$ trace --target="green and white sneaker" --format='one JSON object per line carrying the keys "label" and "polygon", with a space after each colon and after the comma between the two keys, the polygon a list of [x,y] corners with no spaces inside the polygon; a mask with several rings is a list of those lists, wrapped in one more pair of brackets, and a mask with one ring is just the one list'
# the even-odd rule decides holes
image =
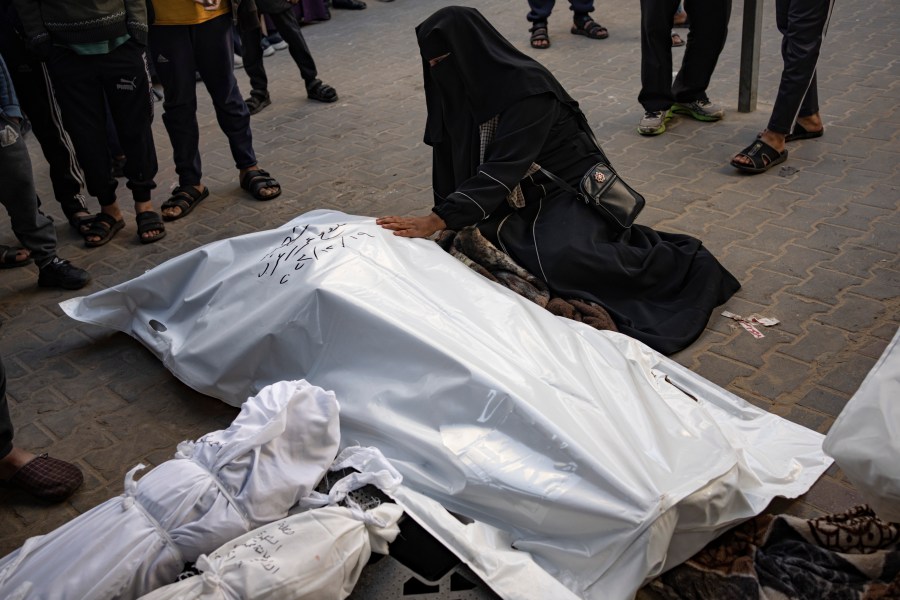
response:
{"label": "green and white sneaker", "polygon": [[702,98],[689,103],[674,103],[671,111],[678,114],[688,115],[695,119],[700,121],[709,122],[721,120],[724,116],[724,109],[705,98]]}
{"label": "green and white sneaker", "polygon": [[671,117],[671,109],[657,111],[646,111],[637,128],[638,133],[645,136],[654,136],[663,133],[666,129],[666,123]]}

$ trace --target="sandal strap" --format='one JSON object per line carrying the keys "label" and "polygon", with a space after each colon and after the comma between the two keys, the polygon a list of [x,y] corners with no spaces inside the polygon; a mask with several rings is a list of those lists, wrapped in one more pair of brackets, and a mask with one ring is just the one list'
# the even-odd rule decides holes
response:
{"label": "sandal strap", "polygon": [[255,184],[257,180],[262,179],[271,179],[271,175],[266,171],[262,169],[257,169],[246,172],[242,180],[242,185],[251,186]]}
{"label": "sandal strap", "polygon": [[582,21],[573,23],[573,31],[580,30],[586,37],[593,38],[597,38],[601,39],[606,36],[602,34],[608,35],[608,30],[604,27],[589,17]]}
{"label": "sandal strap", "polygon": [[15,257],[21,251],[25,249],[21,247],[13,247],[5,245],[0,244],[0,262],[4,262],[9,256]]}
{"label": "sandal strap", "polygon": [[91,222],[89,228],[84,234],[87,236],[105,236],[118,222],[115,218],[108,214],[103,212],[98,212]]}
{"label": "sandal strap", "polygon": [[154,230],[164,230],[165,226],[161,217],[156,211],[146,211],[135,214],[135,218],[137,223],[138,232],[143,233]]}
{"label": "sandal strap", "polygon": [[[257,200],[269,200],[273,199],[281,194],[281,186],[267,171],[260,169],[256,169],[248,172],[241,178],[240,184],[243,189],[247,191]],[[261,191],[267,188],[275,189],[276,191],[269,195],[262,195]]]}
{"label": "sandal strap", "polygon": [[[172,191],[171,195],[161,206],[163,209],[178,208],[183,211],[202,198],[203,192],[196,190],[195,186],[185,185],[180,185]],[[140,214],[147,214],[145,213],[137,213]]]}

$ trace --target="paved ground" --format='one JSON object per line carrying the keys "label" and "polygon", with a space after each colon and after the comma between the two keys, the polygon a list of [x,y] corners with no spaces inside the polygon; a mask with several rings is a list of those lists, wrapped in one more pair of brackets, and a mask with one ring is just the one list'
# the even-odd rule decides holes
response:
{"label": "paved ground", "polygon": [[[699,236],[744,285],[726,307],[734,313],[775,316],[782,321],[758,340],[728,320],[715,315],[700,340],[674,358],[707,378],[766,409],[825,433],[894,333],[900,321],[900,210],[900,37],[900,15],[893,0],[844,0],[837,4],[818,73],[826,137],[791,145],[791,159],[780,169],[753,178],[736,173],[726,162],[765,126],[781,66],[771,1],[766,6],[759,108],[754,114],[737,113],[737,73],[742,2],[735,0],[730,37],[709,94],[729,109],[727,120],[713,125],[678,119],[663,136],[647,139],[637,135],[640,50],[637,3],[600,2],[599,19],[612,35],[602,42],[568,34],[570,13],[561,5],[549,24],[553,47],[543,52],[527,48],[526,2],[487,0],[474,3],[513,43],[549,66],[583,107],[617,169],[649,199],[641,223]],[[330,106],[309,101],[286,51],[267,60],[274,104],[252,119],[259,162],[281,180],[286,194],[271,203],[252,202],[239,188],[227,147],[201,85],[200,117],[206,182],[213,194],[189,218],[170,225],[167,240],[149,247],[138,244],[133,219],[109,246],[85,250],[52,200],[46,167],[38,152],[33,154],[38,184],[48,212],[58,219],[61,254],[90,269],[95,279],[86,293],[122,282],[167,259],[208,242],[278,225],[310,209],[325,207],[366,215],[420,212],[430,204],[430,152],[422,143],[424,105],[414,26],[446,1],[398,0],[392,3],[370,2],[366,12],[334,11],[333,20],[303,29],[325,80],[339,89],[340,101]],[[37,289],[35,271],[22,269],[0,273],[0,349],[8,370],[10,403],[19,445],[76,461],[86,473],[86,486],[68,502],[54,507],[35,506],[22,496],[0,491],[0,556],[120,492],[125,471],[138,462],[155,465],[169,458],[178,442],[228,425],[236,410],[194,392],[173,378],[152,355],[130,337],[75,322],[62,315],[57,303],[76,294]],[[803,516],[846,509],[861,499],[834,467],[802,499],[773,507]],[[169,143],[158,114],[154,125],[161,166],[157,203],[175,181]],[[5,213],[0,219],[0,243],[13,243]]]}

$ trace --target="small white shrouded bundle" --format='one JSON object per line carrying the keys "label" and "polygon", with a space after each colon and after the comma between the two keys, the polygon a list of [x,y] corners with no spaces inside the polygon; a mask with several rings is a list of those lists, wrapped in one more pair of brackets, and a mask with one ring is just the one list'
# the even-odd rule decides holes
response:
{"label": "small white shrouded bundle", "polygon": [[339,442],[338,404],[334,394],[301,381],[275,383],[244,403],[241,412],[229,428],[180,444],[174,459],[160,465],[136,482],[132,477],[143,465],[133,468],[125,477],[125,493],[98,506],[46,535],[29,539],[21,548],[0,560],[0,598],[106,599],[138,597],[175,580],[186,563],[253,529],[285,517],[289,509],[314,488],[336,456]]}
{"label": "small white shrouded bundle", "polygon": [[195,564],[201,574],[161,588],[146,596],[142,600],[214,600],[247,600],[257,598],[276,600],[345,599],[353,589],[372,551],[383,554],[388,552],[388,543],[394,540],[398,532],[397,522],[404,510],[396,504],[386,503],[367,511],[352,510],[341,506],[328,506],[300,513],[260,528],[226,544],[208,556],[202,555]]}
{"label": "small white shrouded bundle", "polygon": [[[347,496],[369,484],[389,494],[398,488],[403,479],[376,448],[351,447],[344,450],[330,467],[332,472],[350,468],[354,471],[333,484],[327,494],[313,492],[301,502],[299,510],[305,510],[251,532],[227,543],[208,556],[201,556],[195,565],[201,574],[158,589],[142,600],[248,600],[258,598],[270,600],[339,600],[347,597],[353,589],[372,552],[387,554],[389,543],[394,541],[399,532],[398,522],[404,510],[395,503],[383,503],[366,511]],[[338,502],[346,502],[348,506],[337,506]]]}

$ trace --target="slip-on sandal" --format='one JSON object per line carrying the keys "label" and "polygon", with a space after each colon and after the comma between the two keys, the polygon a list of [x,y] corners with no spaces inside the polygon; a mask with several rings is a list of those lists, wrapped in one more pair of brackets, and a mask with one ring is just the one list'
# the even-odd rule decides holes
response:
{"label": "slip-on sandal", "polygon": [[72,495],[83,482],[83,475],[80,469],[74,464],[58,459],[50,457],[45,453],[37,456],[19,469],[11,478],[3,482],[4,487],[21,490],[37,498],[50,502],[59,502]]}
{"label": "slip-on sandal", "polygon": [[[779,153],[775,148],[760,139],[757,139],[733,158],[730,164],[736,168],[747,173],[756,174],[764,172],[786,160],[788,155],[787,149]],[[745,164],[736,161],[737,156],[743,156],[751,160],[751,164]]]}
{"label": "slip-on sandal", "polygon": [[167,221],[173,221],[185,217],[201,202],[210,195],[208,188],[204,187],[203,191],[198,191],[194,186],[188,185],[178,185],[172,192],[171,196],[160,205],[162,210],[177,208],[181,211],[176,215],[168,215],[163,213],[162,218]]}
{"label": "slip-on sandal", "polygon": [[32,264],[33,260],[29,256],[21,260],[17,260],[17,255],[26,249],[19,247],[11,247],[4,245],[0,245],[0,269],[16,268]]}
{"label": "slip-on sandal", "polygon": [[[86,247],[98,247],[107,244],[125,225],[124,220],[120,219],[118,220],[106,213],[100,212],[94,218],[87,229],[81,233],[84,237]],[[88,237],[97,237],[97,240],[89,240]]]}
{"label": "slip-on sandal", "polygon": [[806,130],[800,123],[795,123],[792,133],[785,135],[785,141],[789,142],[797,140],[812,139],[822,137],[824,134],[824,126],[822,129],[815,131]]}

